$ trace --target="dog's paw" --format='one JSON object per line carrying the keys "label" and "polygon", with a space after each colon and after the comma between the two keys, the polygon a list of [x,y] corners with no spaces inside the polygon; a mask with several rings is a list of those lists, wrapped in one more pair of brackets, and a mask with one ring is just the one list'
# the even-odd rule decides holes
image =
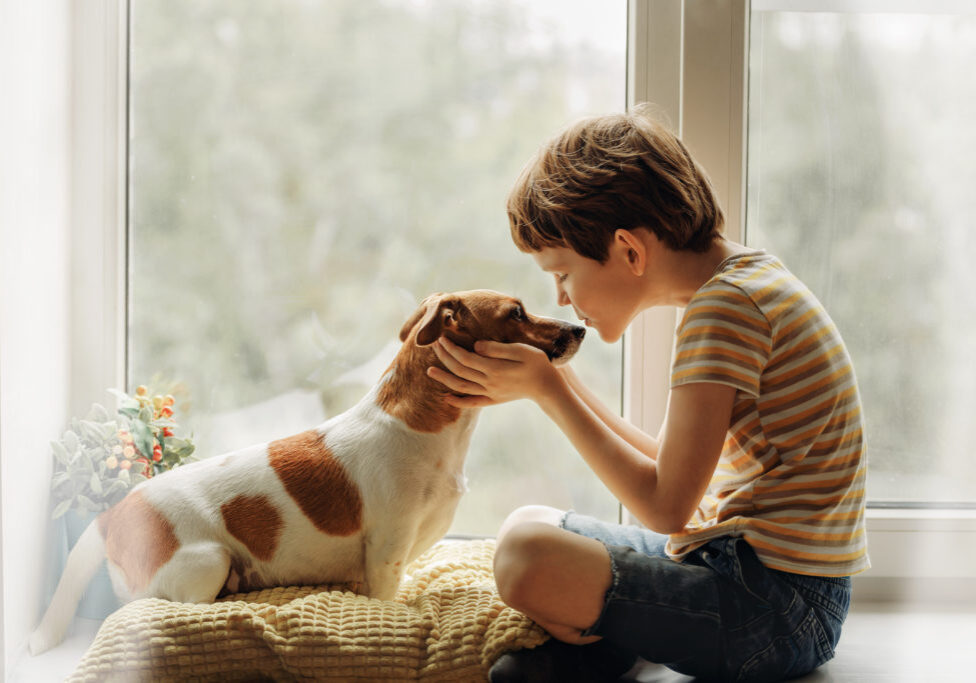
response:
{"label": "dog's paw", "polygon": [[36,629],[30,636],[28,644],[29,651],[32,656],[36,656],[54,647],[60,643],[61,638],[45,632],[40,629]]}

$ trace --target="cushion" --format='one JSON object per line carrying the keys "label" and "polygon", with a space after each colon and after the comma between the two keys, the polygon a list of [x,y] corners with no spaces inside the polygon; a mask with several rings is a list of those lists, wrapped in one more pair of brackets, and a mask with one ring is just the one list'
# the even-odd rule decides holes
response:
{"label": "cushion", "polygon": [[107,618],[69,681],[306,680],[397,680],[462,681],[485,680],[491,664],[506,651],[537,646],[548,638],[543,630],[522,614],[504,605],[499,597],[492,574],[494,540],[440,542],[412,563],[394,601],[379,601],[360,596],[338,586],[282,587],[229,596],[210,604],[177,603],[155,598],[132,601]]}

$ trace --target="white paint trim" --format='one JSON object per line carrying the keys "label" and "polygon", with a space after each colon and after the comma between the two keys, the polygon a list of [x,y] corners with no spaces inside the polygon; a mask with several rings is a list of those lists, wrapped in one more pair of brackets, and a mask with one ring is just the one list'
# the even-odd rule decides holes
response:
{"label": "white paint trim", "polygon": [[752,10],[757,11],[845,13],[902,13],[941,14],[973,14],[976,10],[972,0],[752,0]]}
{"label": "white paint trim", "polygon": [[744,0],[697,0],[686,5],[683,78],[682,139],[693,155],[706,169],[725,213],[725,233],[733,241],[742,241],[745,215],[746,116],[748,73],[748,3]]}
{"label": "white paint trim", "polygon": [[72,84],[73,92],[72,149],[72,235],[71,360],[72,384],[69,409],[71,415],[85,415],[92,402],[110,402],[107,387],[124,389],[127,321],[126,300],[127,240],[126,215],[127,165],[128,7],[126,0],[95,0],[73,10]]}
{"label": "white paint trim", "polygon": [[[630,0],[628,7],[627,107],[644,102],[652,102],[680,136],[682,116],[682,70],[684,0]],[[624,339],[624,416],[648,434],[657,434],[663,421],[668,395],[667,370],[670,366],[673,346],[673,331],[677,323],[676,308],[659,308],[644,312],[633,322]],[[622,516],[627,519],[625,510]]]}

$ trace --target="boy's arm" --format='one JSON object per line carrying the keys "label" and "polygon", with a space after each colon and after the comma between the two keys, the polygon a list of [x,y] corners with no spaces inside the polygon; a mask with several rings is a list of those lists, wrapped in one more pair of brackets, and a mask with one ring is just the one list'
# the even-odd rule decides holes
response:
{"label": "boy's arm", "polygon": [[488,405],[518,398],[532,398],[564,432],[587,463],[620,501],[646,526],[661,533],[672,533],[682,529],[698,507],[717,464],[729,428],[736,389],[730,386],[712,383],[694,383],[676,387],[670,391],[666,417],[655,459],[611,429],[571,386],[566,376],[550,365],[544,353],[522,344],[478,343],[478,353],[471,353],[447,341],[435,349],[450,372],[432,368],[429,374],[451,388],[469,395],[455,399],[460,406]]}
{"label": "boy's arm", "polygon": [[720,456],[730,422],[735,393],[734,387],[710,383],[696,383],[677,387],[670,391],[667,413],[656,461],[649,458],[602,425],[595,413],[570,391],[556,391],[542,397],[539,404],[568,437],[586,462],[630,512],[646,526],[660,533],[674,533],[681,530],[691,518],[705,493]]}
{"label": "boy's arm", "polygon": [[579,378],[569,366],[565,365],[558,369],[566,380],[569,386],[598,417],[612,430],[630,444],[651,458],[657,458],[658,440],[651,436],[608,408]]}

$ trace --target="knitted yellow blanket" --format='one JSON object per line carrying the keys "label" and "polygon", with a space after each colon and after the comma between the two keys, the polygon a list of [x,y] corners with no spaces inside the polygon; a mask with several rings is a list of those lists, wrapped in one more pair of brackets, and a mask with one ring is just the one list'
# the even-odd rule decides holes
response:
{"label": "knitted yellow blanket", "polygon": [[107,619],[69,681],[84,681],[369,680],[484,681],[491,664],[506,651],[540,645],[548,636],[525,616],[504,605],[498,596],[492,574],[493,540],[439,543],[411,564],[394,602],[373,600],[328,586],[276,588],[223,598],[214,604],[188,604],[148,598],[129,603]]}

